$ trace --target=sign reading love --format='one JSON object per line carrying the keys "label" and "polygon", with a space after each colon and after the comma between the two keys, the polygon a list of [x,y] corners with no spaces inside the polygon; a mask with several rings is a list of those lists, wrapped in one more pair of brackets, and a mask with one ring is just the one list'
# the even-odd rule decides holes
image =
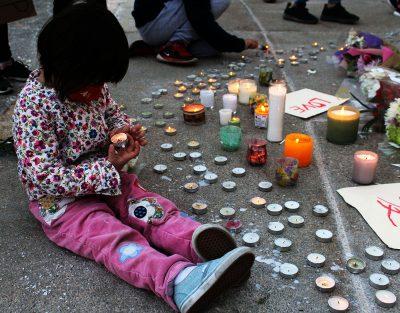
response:
{"label": "sign reading love", "polygon": [[337,97],[309,89],[304,89],[287,94],[286,99],[285,109],[285,113],[296,116],[302,118],[307,118],[326,112],[330,108],[342,104],[348,100],[348,99],[337,98]]}

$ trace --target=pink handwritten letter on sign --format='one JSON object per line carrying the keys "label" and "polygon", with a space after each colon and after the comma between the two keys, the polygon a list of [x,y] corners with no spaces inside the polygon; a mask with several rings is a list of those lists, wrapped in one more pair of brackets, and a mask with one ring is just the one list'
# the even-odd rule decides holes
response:
{"label": "pink handwritten letter on sign", "polygon": [[343,103],[349,99],[343,99],[309,89],[304,89],[287,94],[286,101],[285,109],[285,113],[296,116],[302,118],[307,118],[326,112],[330,108],[334,106],[339,105]]}

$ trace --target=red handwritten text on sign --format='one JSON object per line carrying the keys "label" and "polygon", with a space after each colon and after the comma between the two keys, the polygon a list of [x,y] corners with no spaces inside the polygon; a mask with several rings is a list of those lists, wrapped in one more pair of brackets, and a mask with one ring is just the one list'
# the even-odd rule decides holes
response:
{"label": "red handwritten text on sign", "polygon": [[321,109],[328,106],[331,102],[330,101],[315,97],[315,98],[310,99],[306,104],[296,105],[298,106],[292,106],[290,107],[292,110],[299,111],[299,113],[304,113],[314,109]]}
{"label": "red handwritten text on sign", "polygon": [[400,216],[400,205],[397,205],[387,201],[381,198],[377,198],[377,202],[385,209],[387,210],[387,215],[390,221],[393,226],[398,227],[396,223],[394,221],[392,217],[392,213],[399,214]]}

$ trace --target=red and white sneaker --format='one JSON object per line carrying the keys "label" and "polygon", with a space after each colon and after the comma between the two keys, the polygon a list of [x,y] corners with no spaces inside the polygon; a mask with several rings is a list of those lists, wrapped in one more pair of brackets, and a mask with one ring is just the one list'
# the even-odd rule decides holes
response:
{"label": "red and white sneaker", "polygon": [[162,47],[157,55],[157,59],[161,62],[172,64],[183,65],[187,65],[195,63],[199,60],[193,56],[188,50],[185,43],[181,41],[172,41],[174,42],[169,42]]}

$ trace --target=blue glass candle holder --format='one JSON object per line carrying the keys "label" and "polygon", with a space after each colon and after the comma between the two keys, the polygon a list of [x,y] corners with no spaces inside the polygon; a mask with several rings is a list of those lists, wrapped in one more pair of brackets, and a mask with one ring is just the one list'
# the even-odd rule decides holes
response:
{"label": "blue glass candle holder", "polygon": [[230,125],[226,126],[225,126],[220,129],[220,141],[223,149],[227,151],[234,151],[238,150],[241,144],[242,138],[242,132],[241,128],[236,126]]}

